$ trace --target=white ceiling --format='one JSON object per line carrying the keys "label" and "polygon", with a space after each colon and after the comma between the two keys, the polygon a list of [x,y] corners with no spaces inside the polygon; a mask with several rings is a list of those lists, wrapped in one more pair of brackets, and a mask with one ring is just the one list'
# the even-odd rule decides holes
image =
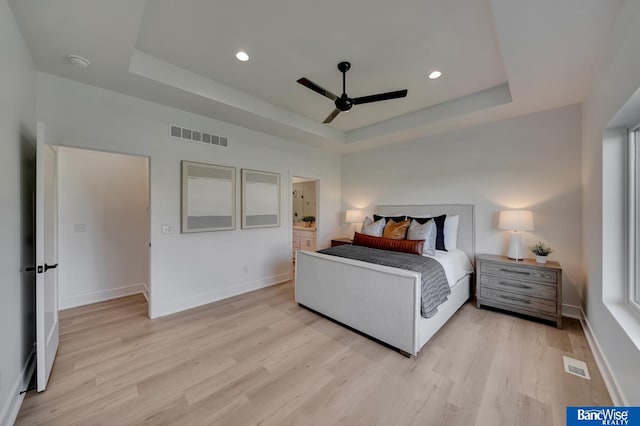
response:
{"label": "white ceiling", "polygon": [[[581,102],[587,93],[593,69],[622,0],[388,0],[317,1],[311,0],[255,2],[247,0],[108,0],[9,0],[39,70],[302,142],[346,152],[411,139],[446,130]],[[353,63],[347,75],[347,93],[353,97],[408,88],[407,98],[356,106],[347,114],[341,114],[329,125],[321,123],[333,108],[331,101],[296,83],[297,78],[306,77],[337,94],[341,93],[341,75],[336,66],[343,59]],[[72,67],[64,58],[71,52],[90,58],[91,66],[85,70]],[[444,72],[443,78],[431,82],[426,75],[436,67]],[[242,48],[252,57],[242,64],[233,55]]]}

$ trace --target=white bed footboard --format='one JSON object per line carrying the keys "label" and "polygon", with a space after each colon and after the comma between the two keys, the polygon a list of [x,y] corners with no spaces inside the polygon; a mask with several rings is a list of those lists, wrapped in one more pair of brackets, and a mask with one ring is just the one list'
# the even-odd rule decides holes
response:
{"label": "white bed footboard", "polygon": [[420,273],[312,252],[298,251],[296,258],[295,299],[298,303],[407,353],[415,356],[420,349],[418,324],[421,306],[421,282]]}
{"label": "white bed footboard", "polygon": [[[296,263],[295,299],[299,304],[337,321],[410,355],[416,356],[421,349],[470,297],[471,276],[467,275],[452,286],[452,293],[446,302],[439,306],[437,314],[429,319],[421,318],[421,275],[416,272],[312,252],[297,251]],[[442,214],[459,217],[457,237],[457,247],[465,252],[472,263],[475,259],[475,231],[474,206],[466,204],[449,205],[416,205],[378,206],[376,210],[379,215],[386,216],[408,215],[417,216],[438,216]]]}

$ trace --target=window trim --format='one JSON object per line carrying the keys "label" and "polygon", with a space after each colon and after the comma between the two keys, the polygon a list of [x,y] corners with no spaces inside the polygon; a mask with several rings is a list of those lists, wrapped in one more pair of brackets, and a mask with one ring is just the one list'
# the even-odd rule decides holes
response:
{"label": "window trim", "polygon": [[[640,123],[640,88],[638,88],[611,120],[602,129],[601,173],[599,177],[601,181],[601,239],[600,258],[602,269],[602,283],[601,292],[602,302],[616,323],[640,352],[640,314],[630,302],[629,298],[631,262],[629,250],[630,244],[630,211],[632,207],[629,185],[630,178],[629,137],[629,129],[635,129]],[[588,310],[590,305],[588,299],[585,304]],[[638,146],[640,152],[640,141],[636,141]],[[640,174],[640,163],[637,170]]]}
{"label": "window trim", "polygon": [[639,117],[629,125],[627,131],[627,151],[628,149],[627,173],[628,219],[627,217],[628,235],[627,247],[628,249],[627,258],[628,262],[627,275],[627,284],[625,294],[626,303],[634,310],[636,314],[640,315],[640,198],[640,188],[638,184],[640,169],[640,117]]}

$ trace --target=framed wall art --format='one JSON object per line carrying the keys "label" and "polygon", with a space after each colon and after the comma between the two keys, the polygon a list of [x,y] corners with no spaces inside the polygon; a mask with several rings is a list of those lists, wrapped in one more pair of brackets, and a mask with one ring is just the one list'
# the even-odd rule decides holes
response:
{"label": "framed wall art", "polygon": [[235,168],[187,161],[181,161],[182,194],[181,207],[181,233],[187,233],[231,230],[235,229],[235,220],[236,212],[235,205],[236,183]]}
{"label": "framed wall art", "polygon": [[242,169],[242,228],[246,229],[272,227],[276,227],[280,226],[280,174],[246,169]]}

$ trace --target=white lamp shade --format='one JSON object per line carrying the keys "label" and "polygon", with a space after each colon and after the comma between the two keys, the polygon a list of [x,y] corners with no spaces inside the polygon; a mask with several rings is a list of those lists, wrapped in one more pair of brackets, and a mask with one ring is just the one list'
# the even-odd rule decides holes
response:
{"label": "white lamp shade", "polygon": [[498,228],[503,230],[520,231],[534,231],[533,218],[532,212],[528,210],[506,210],[500,212],[499,219]]}
{"label": "white lamp shade", "polygon": [[363,221],[363,215],[362,210],[348,210],[347,209],[346,214],[345,222],[350,223],[362,223]]}

